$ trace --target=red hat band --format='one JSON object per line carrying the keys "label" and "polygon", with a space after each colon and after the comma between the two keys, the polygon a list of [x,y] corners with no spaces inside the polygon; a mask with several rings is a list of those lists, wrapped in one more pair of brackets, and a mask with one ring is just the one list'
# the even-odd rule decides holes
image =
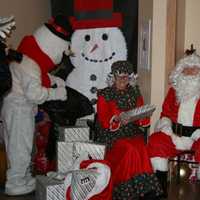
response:
{"label": "red hat band", "polygon": [[111,27],[121,27],[122,25],[122,18],[121,13],[113,13],[113,0],[75,0],[74,3],[74,10],[75,16],[70,18],[70,21],[73,29],[83,29],[92,28]]}
{"label": "red hat band", "polygon": [[55,20],[53,16],[48,22],[48,24],[52,26],[56,31],[57,32],[62,34],[66,36],[67,36],[71,33],[68,32],[63,28],[55,23]]}

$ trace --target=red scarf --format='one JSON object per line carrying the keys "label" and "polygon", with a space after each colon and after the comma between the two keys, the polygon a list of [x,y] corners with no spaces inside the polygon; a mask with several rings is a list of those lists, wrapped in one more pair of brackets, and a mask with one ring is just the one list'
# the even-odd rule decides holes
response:
{"label": "red scarf", "polygon": [[48,72],[54,69],[56,66],[49,56],[42,51],[34,37],[35,36],[25,36],[22,40],[18,48],[18,51],[27,56],[33,60],[39,65],[41,72],[41,76],[42,86],[49,88],[51,87],[51,82],[49,76],[48,77]]}

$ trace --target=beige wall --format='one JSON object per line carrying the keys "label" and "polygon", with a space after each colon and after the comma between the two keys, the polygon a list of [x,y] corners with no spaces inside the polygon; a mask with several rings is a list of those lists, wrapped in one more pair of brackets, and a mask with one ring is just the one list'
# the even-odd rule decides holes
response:
{"label": "beige wall", "polygon": [[152,81],[151,88],[152,86],[151,93],[151,104],[153,104],[157,106],[157,108],[153,115],[152,119],[152,123],[154,126],[154,124],[159,118],[161,110],[161,106],[165,96],[165,92],[166,72],[165,68],[166,60],[166,37],[167,29],[166,31],[167,19],[167,0],[154,0],[153,5],[153,12],[152,43],[152,66],[151,77]]}
{"label": "beige wall", "polygon": [[140,81],[139,82],[140,86],[146,102],[153,104],[157,106],[157,108],[153,115],[152,120],[152,128],[156,121],[159,117],[163,100],[165,96],[165,67],[166,61],[165,57],[166,53],[166,34],[167,12],[167,0],[139,0],[139,35],[141,30],[142,21],[148,19],[152,20],[152,29],[151,52],[151,57],[150,62],[151,68],[150,70],[144,69],[140,66],[138,66],[138,72]]}
{"label": "beige wall", "polygon": [[[142,67],[144,66],[139,66],[139,60],[138,61],[138,68],[139,80],[139,84],[141,88],[141,91],[144,97],[146,103],[150,103],[151,99],[151,70],[147,70]],[[139,3],[139,9],[138,26],[138,36],[140,37],[142,27],[142,23],[149,20],[149,18],[152,22],[153,12],[153,0],[140,0]],[[138,60],[140,56],[139,54],[140,54],[139,47],[138,49]],[[138,47],[140,46],[141,44],[139,43],[140,41],[138,40]],[[151,61],[151,57],[150,55],[150,59]]]}
{"label": "beige wall", "polygon": [[185,41],[184,45],[185,49],[187,49],[191,47],[189,46],[193,43],[195,48],[197,49],[197,53],[200,54],[200,16],[200,0],[185,0]]}
{"label": "beige wall", "polygon": [[16,29],[13,33],[9,41],[14,47],[16,47],[24,35],[30,34],[40,25],[47,20],[50,16],[50,0],[17,0],[19,1],[13,0],[1,0],[0,12],[0,16],[4,17],[2,16],[14,15],[16,20]]}
{"label": "beige wall", "polygon": [[177,60],[183,56],[185,47],[184,48],[185,38],[185,1],[187,0],[177,0],[177,21],[176,25],[177,23],[176,32],[176,60]]}

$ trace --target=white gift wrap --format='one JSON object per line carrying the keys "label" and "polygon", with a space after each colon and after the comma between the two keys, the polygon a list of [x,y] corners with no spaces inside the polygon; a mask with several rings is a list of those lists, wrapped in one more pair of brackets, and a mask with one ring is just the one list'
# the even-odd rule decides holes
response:
{"label": "white gift wrap", "polygon": [[73,127],[60,127],[59,130],[59,134],[61,135],[61,139],[63,135],[64,137],[64,141],[67,142],[73,142],[80,141],[84,142],[89,141],[89,127],[75,126]]}
{"label": "white gift wrap", "polygon": [[[72,167],[77,159],[79,159],[81,154],[87,154],[88,156],[87,160],[88,159],[90,158],[100,160],[104,159],[105,149],[105,145],[92,143],[93,142],[58,142],[57,145],[57,168],[58,172],[64,173],[70,170],[72,170]],[[84,159],[87,156],[83,156]],[[81,160],[78,161],[81,162]]]}
{"label": "white gift wrap", "polygon": [[38,175],[36,178],[36,195],[35,199],[38,200],[65,200],[65,196],[64,181],[61,181],[50,178],[46,176]]}
{"label": "white gift wrap", "polygon": [[73,155],[75,158],[79,157],[82,152],[87,152],[89,157],[92,159],[102,160],[104,159],[105,149],[105,145],[93,143],[91,142],[75,142],[73,148],[74,148],[73,151]]}
{"label": "white gift wrap", "polygon": [[57,145],[57,168],[58,172],[64,173],[70,169],[72,167],[73,163],[73,142],[58,142]]}

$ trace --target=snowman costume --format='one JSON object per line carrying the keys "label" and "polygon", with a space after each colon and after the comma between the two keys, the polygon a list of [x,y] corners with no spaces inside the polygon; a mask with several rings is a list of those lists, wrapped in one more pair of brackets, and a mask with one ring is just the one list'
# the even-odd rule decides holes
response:
{"label": "snowman costume", "polygon": [[[33,142],[33,138],[35,127],[34,118],[37,111],[37,105],[49,100],[66,100],[67,96],[64,81],[57,77],[48,74],[49,71],[53,69],[56,65],[60,63],[64,52],[68,49],[69,44],[68,40],[69,33],[67,29],[67,21],[63,16],[59,15],[37,29],[32,36],[26,36],[21,42],[18,49],[23,55],[22,63],[11,62],[10,68],[12,76],[12,88],[10,93],[4,99],[2,110],[2,115],[4,126],[4,133],[8,162],[7,179],[5,189],[5,193],[9,195],[20,195],[32,192],[35,188],[35,179],[31,176],[30,167]],[[52,88],[50,87],[56,83],[57,88]]]}
{"label": "snowman costume", "polygon": [[112,13],[113,5],[113,0],[97,0],[93,1],[87,0],[75,0],[74,3],[75,16],[70,18],[70,21],[74,32],[71,39],[71,51],[73,52],[73,56],[70,57],[71,62],[75,67],[66,80],[66,84],[70,87],[78,91],[84,95],[89,98],[93,105],[96,105],[97,99],[97,90],[106,87],[107,85],[106,81],[107,75],[111,70],[112,63],[118,60],[126,60],[127,56],[127,51],[125,39],[120,29],[118,28],[122,26],[122,18],[120,13]]}

